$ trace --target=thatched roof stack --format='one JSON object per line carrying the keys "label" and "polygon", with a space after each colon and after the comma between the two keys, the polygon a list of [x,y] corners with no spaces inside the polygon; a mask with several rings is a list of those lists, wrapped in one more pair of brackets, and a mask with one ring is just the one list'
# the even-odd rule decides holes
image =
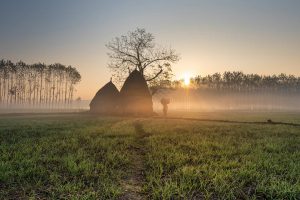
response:
{"label": "thatched roof stack", "polygon": [[153,106],[152,97],[151,95],[146,81],[142,74],[137,70],[134,70],[129,76],[124,83],[124,84],[120,92],[120,102],[119,106],[123,114],[138,115],[151,115],[153,112]]}
{"label": "thatched roof stack", "polygon": [[95,96],[92,100],[90,104],[90,111],[93,113],[112,114],[116,113],[117,111],[118,102],[119,96],[119,92],[115,85],[110,81],[105,85],[97,92]]}
{"label": "thatched roof stack", "polygon": [[153,107],[152,98],[146,81],[142,74],[138,70],[134,70],[128,77],[124,83],[123,87],[122,87],[120,93],[115,85],[111,82],[108,83],[103,87],[99,90],[93,99],[90,104],[90,111],[94,113],[111,114],[136,115],[153,115]]}

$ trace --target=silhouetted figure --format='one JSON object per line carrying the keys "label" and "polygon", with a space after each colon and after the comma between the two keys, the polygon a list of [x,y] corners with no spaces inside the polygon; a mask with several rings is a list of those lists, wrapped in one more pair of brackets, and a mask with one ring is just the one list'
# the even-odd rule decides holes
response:
{"label": "silhouetted figure", "polygon": [[170,103],[170,99],[164,98],[161,99],[161,103],[163,106],[163,112],[165,118],[167,116],[168,108],[168,104]]}

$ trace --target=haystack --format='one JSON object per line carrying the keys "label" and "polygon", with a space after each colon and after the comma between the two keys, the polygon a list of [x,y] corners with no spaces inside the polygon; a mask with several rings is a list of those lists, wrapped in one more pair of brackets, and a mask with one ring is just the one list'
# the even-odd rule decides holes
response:
{"label": "haystack", "polygon": [[139,71],[135,70],[129,75],[129,76],[124,83],[123,87],[121,88],[120,95],[120,102],[119,107],[121,114],[138,115],[149,115],[153,114],[153,108],[152,97],[149,90],[147,83],[143,76]]}
{"label": "haystack", "polygon": [[92,100],[90,104],[90,110],[92,113],[111,114],[115,114],[117,110],[119,96],[119,92],[115,85],[110,81],[105,85],[97,92],[95,96]]}

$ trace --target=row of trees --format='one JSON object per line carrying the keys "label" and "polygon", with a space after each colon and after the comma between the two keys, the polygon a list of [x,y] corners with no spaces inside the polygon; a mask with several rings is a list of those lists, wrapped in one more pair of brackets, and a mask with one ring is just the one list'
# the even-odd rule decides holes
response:
{"label": "row of trees", "polygon": [[75,86],[81,79],[80,73],[72,66],[66,66],[58,63],[49,65],[38,63],[30,65],[26,64],[22,61],[15,63],[8,60],[0,60],[0,105],[30,105],[34,106],[39,105],[47,106],[48,105],[65,104],[70,104],[74,98]]}
{"label": "row of trees", "polygon": [[[227,71],[222,74],[218,73],[212,75],[202,76],[197,76],[191,80],[191,87],[196,88],[202,88],[213,89],[221,91],[223,90],[230,91],[263,91],[267,90],[277,92],[281,91],[288,92],[300,92],[300,78],[293,75],[279,74],[281,75],[269,75],[247,74],[242,73],[244,72],[237,71],[229,72]],[[172,82],[172,87],[178,88],[183,87],[182,80]]]}
{"label": "row of trees", "polygon": [[[172,99],[173,105],[184,107],[186,103],[187,94],[188,96],[190,105],[193,105],[193,108],[206,109],[241,109],[262,110],[269,109],[273,110],[294,109],[300,109],[300,78],[293,75],[279,74],[281,75],[268,75],[246,74],[236,71],[232,72],[224,72],[223,74],[217,73],[205,76],[197,76],[191,79],[191,82],[189,86],[185,86],[183,80],[174,81],[169,85],[168,90],[161,90],[166,92]],[[188,87],[188,95],[186,92]],[[162,95],[166,95],[163,91]]]}

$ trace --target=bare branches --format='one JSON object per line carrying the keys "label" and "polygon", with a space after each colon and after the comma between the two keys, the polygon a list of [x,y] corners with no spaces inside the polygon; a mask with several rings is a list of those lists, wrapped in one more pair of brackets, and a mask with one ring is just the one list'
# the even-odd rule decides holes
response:
{"label": "bare branches", "polygon": [[163,69],[159,69],[161,70],[155,74],[154,77],[147,79],[145,80],[147,81],[151,81],[157,78],[163,71]]}
{"label": "bare branches", "polygon": [[[117,37],[107,44],[106,46],[110,51],[108,55],[110,59],[109,67],[113,73],[115,77],[117,76],[126,76],[128,71],[132,71],[135,69],[139,70],[144,76],[147,81],[150,82],[160,77],[171,78],[171,63],[175,63],[179,60],[179,56],[173,49],[169,48],[169,49],[160,47],[159,49],[156,45],[154,41],[154,37],[151,33],[147,33],[145,29],[138,28],[134,31],[129,33],[125,36]],[[168,72],[170,75],[165,76]],[[122,79],[121,77],[117,79]],[[163,77],[162,74],[165,74]]]}

